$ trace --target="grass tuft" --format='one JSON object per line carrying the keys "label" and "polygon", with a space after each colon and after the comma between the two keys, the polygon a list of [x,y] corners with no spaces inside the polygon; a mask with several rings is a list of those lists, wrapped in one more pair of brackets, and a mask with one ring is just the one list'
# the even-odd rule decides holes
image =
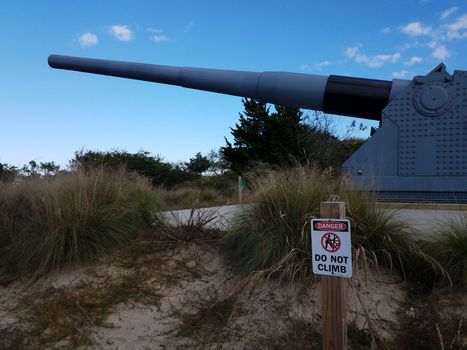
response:
{"label": "grass tuft", "polygon": [[406,279],[423,279],[423,284],[432,281],[434,272],[438,272],[447,277],[447,274],[439,262],[427,253],[424,243],[416,239],[417,232],[407,224],[397,219],[394,211],[383,210],[376,205],[376,199],[373,194],[345,191],[342,196],[347,204],[347,216],[351,219],[352,229],[352,245],[355,257],[355,263],[363,265],[367,269],[372,266],[376,267],[380,265],[396,270]]}
{"label": "grass tuft", "polygon": [[269,275],[274,274],[286,275],[290,277],[309,273],[310,267],[310,240],[307,224],[312,216],[318,216],[320,202],[327,199],[330,193],[335,191],[337,184],[324,175],[310,168],[298,167],[294,169],[283,171],[271,171],[252,175],[250,181],[253,188],[253,198],[254,204],[243,213],[236,221],[231,232],[227,234],[225,244],[226,250],[231,257],[245,272],[264,271]]}
{"label": "grass tuft", "polygon": [[233,312],[235,304],[235,298],[228,298],[220,301],[208,301],[208,305],[201,308],[197,313],[184,315],[182,322],[176,334],[179,337],[190,337],[197,333],[216,334],[225,326],[226,326]]}
{"label": "grass tuft", "polygon": [[331,199],[341,200],[347,202],[347,216],[352,222],[352,243],[357,263],[363,263],[367,268],[381,265],[391,268],[397,268],[403,276],[412,277],[417,274],[405,274],[416,261],[423,269],[444,271],[439,263],[425,252],[422,245],[414,239],[414,232],[405,224],[397,220],[394,212],[384,211],[378,208],[371,195],[350,191],[344,185],[344,181],[325,173],[321,173],[312,168],[298,167],[294,169],[282,171],[267,171],[252,177],[254,203],[234,224],[234,228],[226,235],[225,248],[227,253],[244,272],[251,273],[250,280],[255,285],[257,281],[272,276],[288,279],[310,279],[311,269],[311,249],[309,220],[313,217],[319,217],[320,202]]}
{"label": "grass tuft", "polygon": [[178,241],[193,242],[201,239],[206,240],[214,240],[218,238],[220,231],[219,222],[220,216],[217,210],[209,210],[211,209],[200,210],[196,205],[192,208],[185,211],[186,215],[182,212],[182,213],[167,212],[158,214],[154,222],[155,232],[163,239],[168,239],[172,241]]}
{"label": "grass tuft", "polygon": [[19,275],[32,271],[41,274],[70,263],[87,261],[95,258],[126,242],[137,234],[151,218],[151,212],[162,207],[161,201],[157,198],[143,178],[128,173],[123,170],[115,171],[97,169],[87,172],[77,171],[49,178],[38,178],[24,179],[20,184],[11,184],[0,187],[0,270],[8,274]]}
{"label": "grass tuft", "polygon": [[181,209],[192,208],[193,206],[202,207],[206,207],[218,205],[223,205],[232,202],[232,196],[226,196],[218,190],[211,188],[207,188],[201,187],[199,188],[191,186],[186,186],[170,190],[162,188],[158,188],[157,191],[160,197],[164,199],[170,209]]}
{"label": "grass tuft", "polygon": [[429,248],[432,253],[441,263],[448,272],[452,280],[453,284],[467,291],[467,215],[448,222],[444,223],[436,234],[431,237],[428,244]]}

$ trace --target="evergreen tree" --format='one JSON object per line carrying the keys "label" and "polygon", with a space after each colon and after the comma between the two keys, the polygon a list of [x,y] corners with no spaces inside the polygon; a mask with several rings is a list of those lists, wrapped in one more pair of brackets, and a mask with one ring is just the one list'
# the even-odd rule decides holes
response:
{"label": "evergreen tree", "polygon": [[252,99],[243,99],[244,112],[240,114],[239,122],[231,130],[234,140],[233,144],[226,140],[226,146],[221,149],[223,156],[233,171],[241,173],[257,162],[284,167],[293,165],[297,163],[314,162],[323,167],[331,165],[332,161],[330,154],[338,141],[330,132],[321,128],[319,124],[307,124],[303,114],[298,108],[276,105],[273,113],[265,103]]}
{"label": "evergreen tree", "polygon": [[4,163],[0,163],[0,183],[6,183],[13,182],[19,172],[19,169],[18,169],[14,166]]}
{"label": "evergreen tree", "polygon": [[202,156],[202,155],[199,151],[192,159],[191,157],[189,162],[185,163],[186,169],[191,172],[197,174],[202,174],[202,173],[207,171],[211,166],[210,160],[206,156]]}

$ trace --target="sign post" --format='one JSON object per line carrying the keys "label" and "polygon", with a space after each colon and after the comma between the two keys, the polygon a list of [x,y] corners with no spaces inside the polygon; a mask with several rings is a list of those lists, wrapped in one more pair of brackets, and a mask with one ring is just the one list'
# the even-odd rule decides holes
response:
{"label": "sign post", "polygon": [[320,215],[322,219],[312,219],[312,261],[314,273],[323,275],[321,279],[322,303],[322,325],[323,349],[328,350],[334,349],[339,350],[347,349],[346,287],[346,281],[343,277],[352,277],[352,264],[350,224],[345,218],[346,210],[344,202],[322,202],[320,206]]}
{"label": "sign post", "polygon": [[238,188],[239,200],[240,204],[242,204],[243,198],[242,199],[242,194],[244,186],[244,181],[242,177],[243,176],[238,176]]}

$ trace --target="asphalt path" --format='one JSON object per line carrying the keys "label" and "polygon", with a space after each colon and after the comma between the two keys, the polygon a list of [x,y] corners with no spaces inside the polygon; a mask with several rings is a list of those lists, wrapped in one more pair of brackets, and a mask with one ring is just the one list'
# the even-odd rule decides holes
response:
{"label": "asphalt path", "polygon": [[[419,208],[383,208],[379,210],[391,212],[400,220],[407,223],[412,227],[417,229],[422,234],[429,234],[435,231],[446,223],[451,220],[459,219],[463,217],[467,220],[467,210],[460,207],[456,209],[445,209],[441,206],[437,206],[435,209]],[[185,223],[189,221],[191,217],[195,219],[200,216],[208,217],[211,216],[217,218],[210,223],[210,227],[225,230],[230,228],[234,219],[248,208],[249,204],[242,205],[230,205],[217,207],[203,208],[192,210],[189,209],[165,212],[163,214],[172,224]]]}

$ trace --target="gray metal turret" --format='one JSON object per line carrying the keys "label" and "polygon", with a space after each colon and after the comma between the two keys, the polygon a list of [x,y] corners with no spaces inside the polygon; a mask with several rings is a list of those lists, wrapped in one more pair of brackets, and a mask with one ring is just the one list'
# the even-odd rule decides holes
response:
{"label": "gray metal turret", "polygon": [[256,99],[271,103],[321,111],[328,113],[359,117],[381,121],[381,126],[373,136],[344,163],[343,170],[351,175],[355,186],[362,189],[376,189],[381,199],[399,200],[467,202],[467,71],[456,71],[450,76],[442,63],[426,76],[416,77],[412,80],[397,80],[389,81],[337,76],[326,76],[280,72],[250,72],[166,66],[55,55],[51,55],[48,60],[51,67],[160,83]]}

